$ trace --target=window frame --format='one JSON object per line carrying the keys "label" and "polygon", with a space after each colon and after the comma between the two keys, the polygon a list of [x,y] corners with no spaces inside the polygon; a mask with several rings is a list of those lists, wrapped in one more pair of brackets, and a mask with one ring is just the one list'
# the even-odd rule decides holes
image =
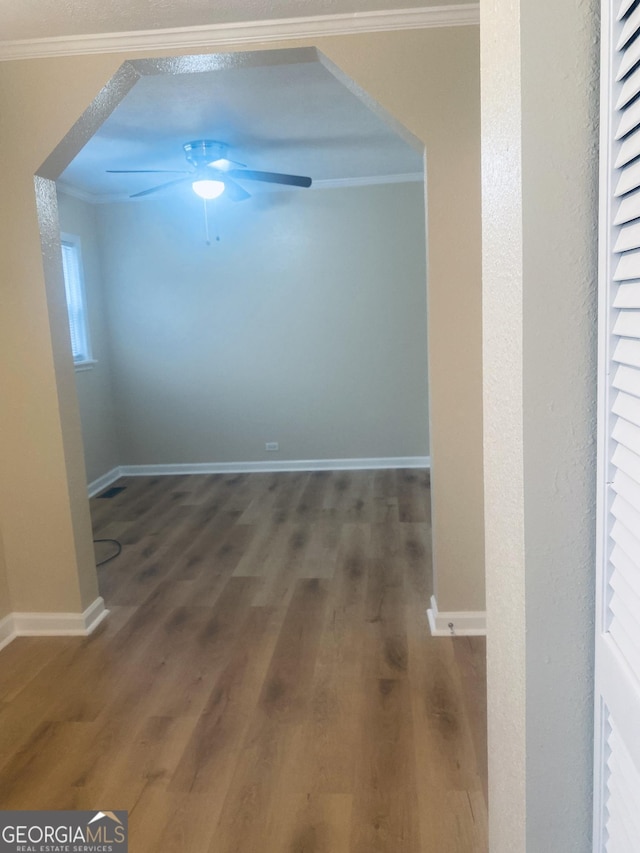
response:
{"label": "window frame", "polygon": [[[70,338],[70,346],[75,371],[89,370],[97,363],[93,357],[93,353],[90,333],[81,240],[78,235],[65,232],[60,232],[61,253],[66,304]],[[65,272],[64,254],[66,246],[74,250],[77,273],[77,280],[75,284],[76,298],[73,304],[70,299],[70,289]],[[71,333],[72,323],[72,310],[79,320],[74,324],[80,332],[83,353],[77,359],[73,352],[73,337]]]}

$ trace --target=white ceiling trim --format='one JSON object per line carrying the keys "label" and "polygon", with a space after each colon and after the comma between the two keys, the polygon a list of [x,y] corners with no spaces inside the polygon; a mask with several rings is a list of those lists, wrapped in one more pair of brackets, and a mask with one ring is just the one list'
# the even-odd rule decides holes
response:
{"label": "white ceiling trim", "polygon": [[[310,189],[324,189],[369,186],[373,185],[422,182],[424,178],[423,172],[348,178],[314,180]],[[66,184],[61,181],[56,182],[58,190],[69,196],[73,197],[90,204],[103,204],[125,202],[144,202],[150,200],[154,200],[154,196],[145,196],[135,199],[126,194],[93,194],[81,189]],[[269,192],[288,191],[288,187],[274,185],[269,187]]]}
{"label": "white ceiling trim", "polygon": [[90,193],[74,186],[68,185],[61,181],[56,181],[56,189],[66,195],[90,204],[94,204],[99,203],[101,197]]}
{"label": "white ceiling trim", "polygon": [[461,5],[316,16],[285,19],[152,30],[0,41],[0,61],[100,53],[126,52],[144,50],[166,50],[223,46],[270,42],[294,38],[312,38],[371,32],[458,26],[479,25],[479,4],[475,2]]}

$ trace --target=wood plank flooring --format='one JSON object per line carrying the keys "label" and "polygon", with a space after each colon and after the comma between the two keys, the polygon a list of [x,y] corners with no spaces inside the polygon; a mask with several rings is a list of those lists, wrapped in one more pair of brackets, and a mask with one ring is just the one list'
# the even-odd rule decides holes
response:
{"label": "wood plank flooring", "polygon": [[[478,639],[430,638],[424,612],[431,593],[429,482],[426,471],[378,471],[123,478],[119,495],[90,502],[96,538],[113,537],[123,542],[122,554],[99,569],[101,591],[112,613],[90,638],[19,638],[0,653],[0,809],[128,809],[131,853],[484,853],[487,849],[484,643]],[[107,543],[95,546],[98,560],[111,552]]]}

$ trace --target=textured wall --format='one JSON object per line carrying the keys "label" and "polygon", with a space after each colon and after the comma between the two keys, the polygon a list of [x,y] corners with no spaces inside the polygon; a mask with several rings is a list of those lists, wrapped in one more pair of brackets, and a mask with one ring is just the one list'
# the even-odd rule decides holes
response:
{"label": "textured wall", "polygon": [[58,191],[59,218],[61,230],[80,238],[89,331],[93,358],[97,363],[87,370],[77,370],[75,374],[82,427],[85,464],[88,482],[92,482],[121,463],[118,445],[117,426],[118,417],[113,398],[110,355],[102,277],[102,267],[99,249],[95,207],[85,202]]}
{"label": "textured wall", "polygon": [[593,591],[595,528],[595,488],[597,124],[597,2],[493,1],[482,6],[483,144],[483,225],[486,509],[491,853],[583,853],[590,848],[591,810]]}
{"label": "textured wall", "polygon": [[490,828],[492,853],[523,853],[526,849],[526,642],[524,552],[522,364],[523,267],[519,5],[495,2],[481,6],[483,289],[484,444],[486,573],[488,647]]}
{"label": "textured wall", "polygon": [[[408,184],[264,194],[238,205],[221,200],[210,205],[221,239],[205,245],[202,205],[189,188],[140,203],[100,205],[98,211],[109,310],[118,418],[121,438],[121,465],[428,455],[426,261],[423,185]],[[266,453],[265,442],[275,440],[281,445],[278,453]]]}

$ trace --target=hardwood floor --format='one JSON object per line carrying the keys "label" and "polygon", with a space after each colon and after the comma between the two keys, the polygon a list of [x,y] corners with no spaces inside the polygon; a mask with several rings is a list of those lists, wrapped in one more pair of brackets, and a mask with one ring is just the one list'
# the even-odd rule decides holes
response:
{"label": "hardwood floor", "polygon": [[[0,809],[128,809],[131,853],[484,853],[487,849],[484,643],[478,639],[431,638],[424,613],[431,591],[428,475],[422,471],[378,471],[123,478],[118,496],[91,501],[96,538],[115,537],[123,543],[122,554],[99,569],[101,590],[112,615],[88,638],[19,638],[0,653]],[[109,554],[109,544],[96,545],[98,559]]]}

